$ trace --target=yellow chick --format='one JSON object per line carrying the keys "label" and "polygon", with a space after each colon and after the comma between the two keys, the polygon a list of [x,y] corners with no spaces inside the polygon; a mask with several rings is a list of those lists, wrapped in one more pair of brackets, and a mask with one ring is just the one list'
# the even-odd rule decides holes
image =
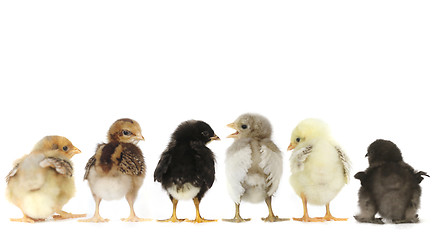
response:
{"label": "yellow chick", "polygon": [[70,160],[74,155],[82,152],[73,145],[67,138],[59,136],[46,136],[36,144],[32,152],[15,161],[13,169],[9,173],[6,178],[7,185],[6,196],[8,200],[21,209],[23,213],[23,218],[17,219],[11,219],[11,221],[32,223],[43,220],[50,217],[55,213],[59,214],[52,217],[55,219],[61,219],[85,217],[85,214],[73,214],[62,211],[62,207],[74,196],[75,189],[72,164]]}
{"label": "yellow chick", "polygon": [[[346,221],[348,218],[336,218],[331,215],[330,211],[329,204],[349,180],[349,175],[350,163],[348,157],[331,137],[328,126],[323,121],[316,119],[306,119],[299,123],[293,131],[291,137],[291,142],[287,150],[295,149],[290,158],[291,166],[291,172],[290,183],[294,190],[301,198],[303,203],[304,215],[302,218],[293,218],[293,220],[308,222],[318,222],[334,220],[335,221]],[[321,218],[310,218],[307,209],[307,203],[315,205],[326,205],[326,215]]]}
{"label": "yellow chick", "polygon": [[101,217],[99,213],[99,206],[102,199],[107,200],[114,200],[119,199],[125,196],[130,208],[130,214],[128,218],[120,219],[123,221],[135,222],[148,220],[137,217],[133,207],[138,191],[142,185],[145,177],[146,167],[142,152],[136,144],[144,138],[141,133],[140,125],[132,119],[124,118],[114,122],[110,128],[107,135],[108,143],[104,144],[99,144],[94,155],[89,160],[85,168],[84,180],[88,180],[88,183],[95,201],[95,214],[91,219],[80,220],[80,222],[107,222],[108,220]]}

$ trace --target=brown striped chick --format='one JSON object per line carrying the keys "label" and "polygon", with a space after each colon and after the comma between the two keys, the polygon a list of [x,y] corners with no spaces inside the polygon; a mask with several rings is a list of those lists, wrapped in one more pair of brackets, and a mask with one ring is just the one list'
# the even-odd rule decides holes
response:
{"label": "brown striped chick", "polygon": [[[18,219],[11,219],[11,221],[33,223],[36,221],[41,221],[52,216],[55,219],[65,219],[70,218],[85,217],[85,214],[73,214],[62,211],[62,207],[74,196],[75,189],[72,164],[70,160],[74,155],[82,152],[72,144],[67,138],[59,136],[46,136],[36,144],[32,152],[15,161],[13,169],[9,173],[6,178],[7,185],[6,194],[7,199],[20,208],[24,216]],[[54,216],[55,213],[60,214]]]}
{"label": "brown striped chick", "polygon": [[141,127],[137,122],[131,119],[126,118],[120,119],[113,123],[108,132],[108,143],[98,145],[95,155],[90,158],[85,168],[84,180],[87,180],[96,204],[94,217],[79,221],[84,222],[107,222],[108,220],[101,217],[99,213],[99,205],[102,199],[107,200],[112,200],[121,199],[124,195],[128,202],[130,209],[130,214],[128,218],[121,219],[122,221],[133,222],[144,221],[148,219],[138,218],[134,211],[133,205],[145,177],[146,167],[142,152],[136,145],[139,141],[144,139],[141,133]]}

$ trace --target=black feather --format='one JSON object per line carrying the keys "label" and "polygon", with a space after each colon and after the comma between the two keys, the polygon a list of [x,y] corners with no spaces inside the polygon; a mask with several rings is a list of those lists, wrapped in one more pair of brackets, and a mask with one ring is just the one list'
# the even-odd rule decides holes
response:
{"label": "black feather", "polygon": [[382,140],[377,140],[369,146],[367,155],[370,165],[365,172],[359,172],[354,176],[361,181],[361,187],[359,191],[359,205],[362,212],[355,217],[357,221],[364,222],[381,223],[375,217],[377,212],[384,218],[392,221],[396,223],[411,222],[418,222],[418,215],[416,214],[420,204],[421,187],[418,184],[423,180],[423,176],[427,176],[426,172],[417,172],[411,166],[404,162],[400,150],[395,144],[390,141]]}
{"label": "black feather", "polygon": [[196,187],[200,187],[200,191],[197,196],[200,200],[212,186],[215,178],[215,157],[212,151],[205,145],[216,135],[209,125],[202,121],[189,120],[180,124],[172,135],[171,140],[167,148],[162,154],[154,173],[154,180],[160,182],[165,190],[175,184],[179,190],[186,183],[190,183]]}

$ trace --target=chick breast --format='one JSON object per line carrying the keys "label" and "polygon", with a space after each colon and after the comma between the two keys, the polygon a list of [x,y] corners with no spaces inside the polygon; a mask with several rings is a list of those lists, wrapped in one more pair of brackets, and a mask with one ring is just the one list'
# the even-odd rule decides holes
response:
{"label": "chick breast", "polygon": [[290,178],[290,182],[293,188],[298,195],[305,194],[308,202],[315,205],[323,205],[329,203],[338,193],[345,184],[345,178],[344,167],[339,158],[338,152],[333,145],[325,141],[320,141],[313,144],[313,150],[305,161],[302,171],[297,169],[297,164],[291,160],[291,164],[292,174]]}

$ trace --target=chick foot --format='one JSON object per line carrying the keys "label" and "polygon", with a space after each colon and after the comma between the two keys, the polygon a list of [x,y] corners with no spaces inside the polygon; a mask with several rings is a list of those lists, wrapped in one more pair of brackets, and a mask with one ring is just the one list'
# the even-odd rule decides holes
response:
{"label": "chick foot", "polygon": [[367,218],[357,215],[358,216],[354,216],[354,217],[358,222],[365,223],[380,224],[384,224],[383,220],[381,219],[383,218]]}
{"label": "chick foot", "polygon": [[63,211],[59,211],[61,212],[56,212],[60,215],[54,215],[53,218],[55,220],[59,220],[75,218],[80,218],[88,216],[85,214],[74,214]]}
{"label": "chick foot", "polygon": [[235,216],[234,218],[230,219],[222,219],[222,221],[230,222],[239,223],[243,222],[247,222],[251,220],[250,218],[244,219],[240,216]]}
{"label": "chick foot", "polygon": [[269,216],[265,218],[261,218],[263,221],[268,222],[275,222],[286,221],[290,221],[290,219],[288,218],[280,218],[277,216],[269,215]]}
{"label": "chick foot", "polygon": [[214,222],[217,222],[217,220],[211,220],[205,219],[199,216],[197,216],[194,220],[190,220],[186,219],[185,222],[198,223]]}
{"label": "chick foot", "polygon": [[323,221],[346,221],[349,219],[347,218],[337,218],[330,215],[328,217],[327,215],[323,217],[317,217],[317,219],[321,219]]}
{"label": "chick foot", "polygon": [[179,219],[175,216],[170,217],[169,219],[159,220],[156,221],[160,222],[175,222],[173,223],[186,221],[189,219]]}
{"label": "chick foot", "polygon": [[291,218],[295,221],[308,222],[324,222],[326,221],[322,219],[324,218],[311,218],[308,216],[304,216],[301,218]]}
{"label": "chick foot", "polygon": [[109,220],[110,219],[105,219],[100,216],[95,216],[89,219],[81,219],[77,221],[80,222],[90,222],[99,223],[108,222]]}
{"label": "chick foot", "polygon": [[322,219],[324,221],[346,221],[349,219],[347,218],[339,218],[333,217],[330,211],[329,203],[327,203],[326,206],[326,213],[324,217],[318,219]]}
{"label": "chick foot", "polygon": [[151,221],[151,219],[140,218],[136,216],[130,216],[127,218],[121,218],[121,221],[128,222],[138,222]]}
{"label": "chick foot", "polygon": [[15,222],[33,223],[37,222],[44,221],[44,219],[34,219],[29,217],[25,215],[25,216],[22,217],[24,218],[11,218],[10,221]]}

